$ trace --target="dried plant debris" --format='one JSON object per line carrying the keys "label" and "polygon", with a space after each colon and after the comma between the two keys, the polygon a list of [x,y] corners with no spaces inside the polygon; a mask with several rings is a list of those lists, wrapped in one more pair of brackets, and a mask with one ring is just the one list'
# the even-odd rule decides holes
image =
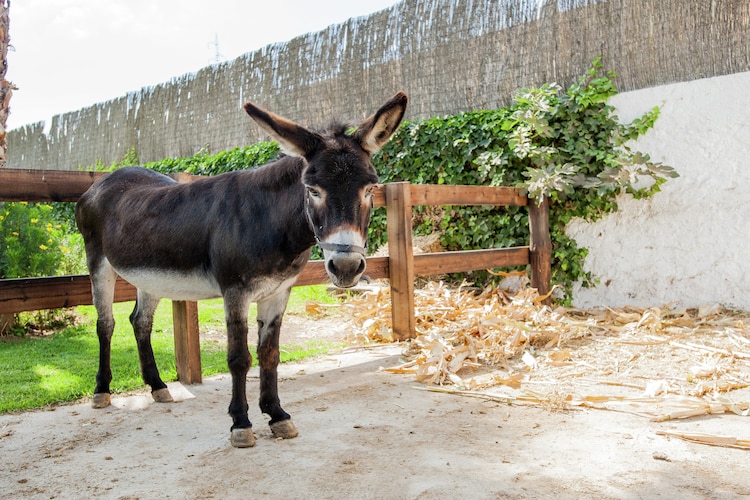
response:
{"label": "dried plant debris", "polygon": [[661,431],[657,431],[656,434],[670,437],[674,437],[688,441],[715,446],[741,449],[750,450],[750,440],[740,439],[730,436],[725,436],[700,433],[685,433]]}
{"label": "dried plant debris", "polygon": [[[748,416],[750,398],[750,313],[729,311],[717,306],[687,309],[672,305],[656,308],[611,308],[591,310],[546,306],[533,288],[522,287],[514,293],[497,288],[478,290],[467,285],[456,289],[439,282],[431,282],[414,293],[417,337],[408,343],[403,364],[385,370],[395,373],[413,374],[425,389],[496,400],[516,404],[533,404],[555,409],[593,408],[634,413],[657,421],[728,412]],[[355,340],[366,343],[391,341],[391,313],[388,287],[384,286],[375,291],[351,298],[343,307],[349,311]]]}

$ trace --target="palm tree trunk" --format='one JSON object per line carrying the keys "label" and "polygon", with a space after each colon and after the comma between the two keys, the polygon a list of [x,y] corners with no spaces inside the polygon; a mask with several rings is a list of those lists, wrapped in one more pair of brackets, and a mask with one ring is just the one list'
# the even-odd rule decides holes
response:
{"label": "palm tree trunk", "polygon": [[[6,166],[7,147],[6,140],[6,130],[7,118],[10,110],[9,103],[14,85],[5,79],[7,68],[7,52],[10,40],[9,33],[9,14],[10,0],[0,0],[0,112],[0,168]],[[5,334],[13,325],[15,318],[15,314],[0,314],[0,335]]]}

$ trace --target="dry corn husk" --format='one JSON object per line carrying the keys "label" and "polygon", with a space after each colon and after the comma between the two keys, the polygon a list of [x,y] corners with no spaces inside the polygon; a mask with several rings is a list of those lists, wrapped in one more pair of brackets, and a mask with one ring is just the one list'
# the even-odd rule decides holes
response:
{"label": "dry corn husk", "polygon": [[701,433],[683,433],[663,431],[657,431],[656,434],[670,437],[674,437],[693,442],[715,446],[750,450],[750,440],[746,439],[740,439],[730,436],[725,436]]}
{"label": "dry corn husk", "polygon": [[[501,400],[521,404],[539,404],[556,408],[588,407],[635,413],[657,420],[662,420],[725,412],[747,415],[750,398],[750,319],[749,313],[727,311],[715,305],[689,310],[674,304],[650,308],[625,307],[593,310],[545,306],[534,289],[524,287],[513,293],[495,288],[480,290],[465,286],[456,289],[439,282],[430,282],[415,292],[416,338],[411,341],[405,355],[407,361],[386,371],[414,375],[419,382],[432,385],[454,385],[453,393],[467,396],[484,389],[502,387],[512,393],[498,396]],[[391,342],[391,316],[389,290],[384,287],[375,292],[352,298],[345,306],[350,313],[357,340],[367,342]]]}

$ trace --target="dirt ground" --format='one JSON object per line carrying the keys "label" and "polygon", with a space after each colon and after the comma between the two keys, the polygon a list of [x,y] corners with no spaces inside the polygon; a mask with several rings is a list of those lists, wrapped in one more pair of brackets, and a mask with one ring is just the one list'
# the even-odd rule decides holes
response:
{"label": "dirt ground", "polygon": [[[0,416],[0,499],[99,498],[126,499],[225,499],[257,497],[398,499],[439,498],[737,498],[750,495],[749,455],[747,450],[708,446],[661,435],[657,431],[700,432],[749,438],[748,418],[726,414],[657,423],[638,415],[600,410],[557,411],[549,408],[521,406],[426,391],[412,376],[387,373],[380,369],[400,364],[403,344],[354,349],[280,367],[280,396],[301,434],[293,440],[275,440],[256,404],[250,408],[258,443],[251,449],[233,449],[229,443],[230,418],[226,413],[231,393],[228,375],[213,377],[196,386],[169,385],[177,403],[157,405],[146,392],[113,398],[113,407],[93,411],[88,402],[42,411]],[[312,337],[334,338],[344,335],[336,320],[316,319],[311,330],[300,317],[285,320],[284,342]],[[256,401],[258,371],[250,371],[249,400]]]}

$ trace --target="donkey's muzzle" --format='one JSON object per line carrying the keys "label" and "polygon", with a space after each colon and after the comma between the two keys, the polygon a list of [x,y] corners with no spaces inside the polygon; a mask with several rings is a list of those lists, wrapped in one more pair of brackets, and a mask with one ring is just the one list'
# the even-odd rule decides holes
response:
{"label": "donkey's muzzle", "polygon": [[359,280],[366,267],[366,258],[367,252],[366,248],[360,246],[348,244],[323,242],[318,240],[318,246],[323,250],[326,257],[326,270],[329,277],[334,285],[341,288],[349,288],[355,286]]}
{"label": "donkey's muzzle", "polygon": [[362,254],[355,252],[334,252],[326,261],[326,271],[334,285],[340,288],[350,288],[357,284],[365,269],[367,262]]}
{"label": "donkey's muzzle", "polygon": [[334,285],[341,288],[349,288],[355,286],[359,280],[366,267],[366,260],[364,255],[358,252],[333,252],[326,260],[326,270]]}

